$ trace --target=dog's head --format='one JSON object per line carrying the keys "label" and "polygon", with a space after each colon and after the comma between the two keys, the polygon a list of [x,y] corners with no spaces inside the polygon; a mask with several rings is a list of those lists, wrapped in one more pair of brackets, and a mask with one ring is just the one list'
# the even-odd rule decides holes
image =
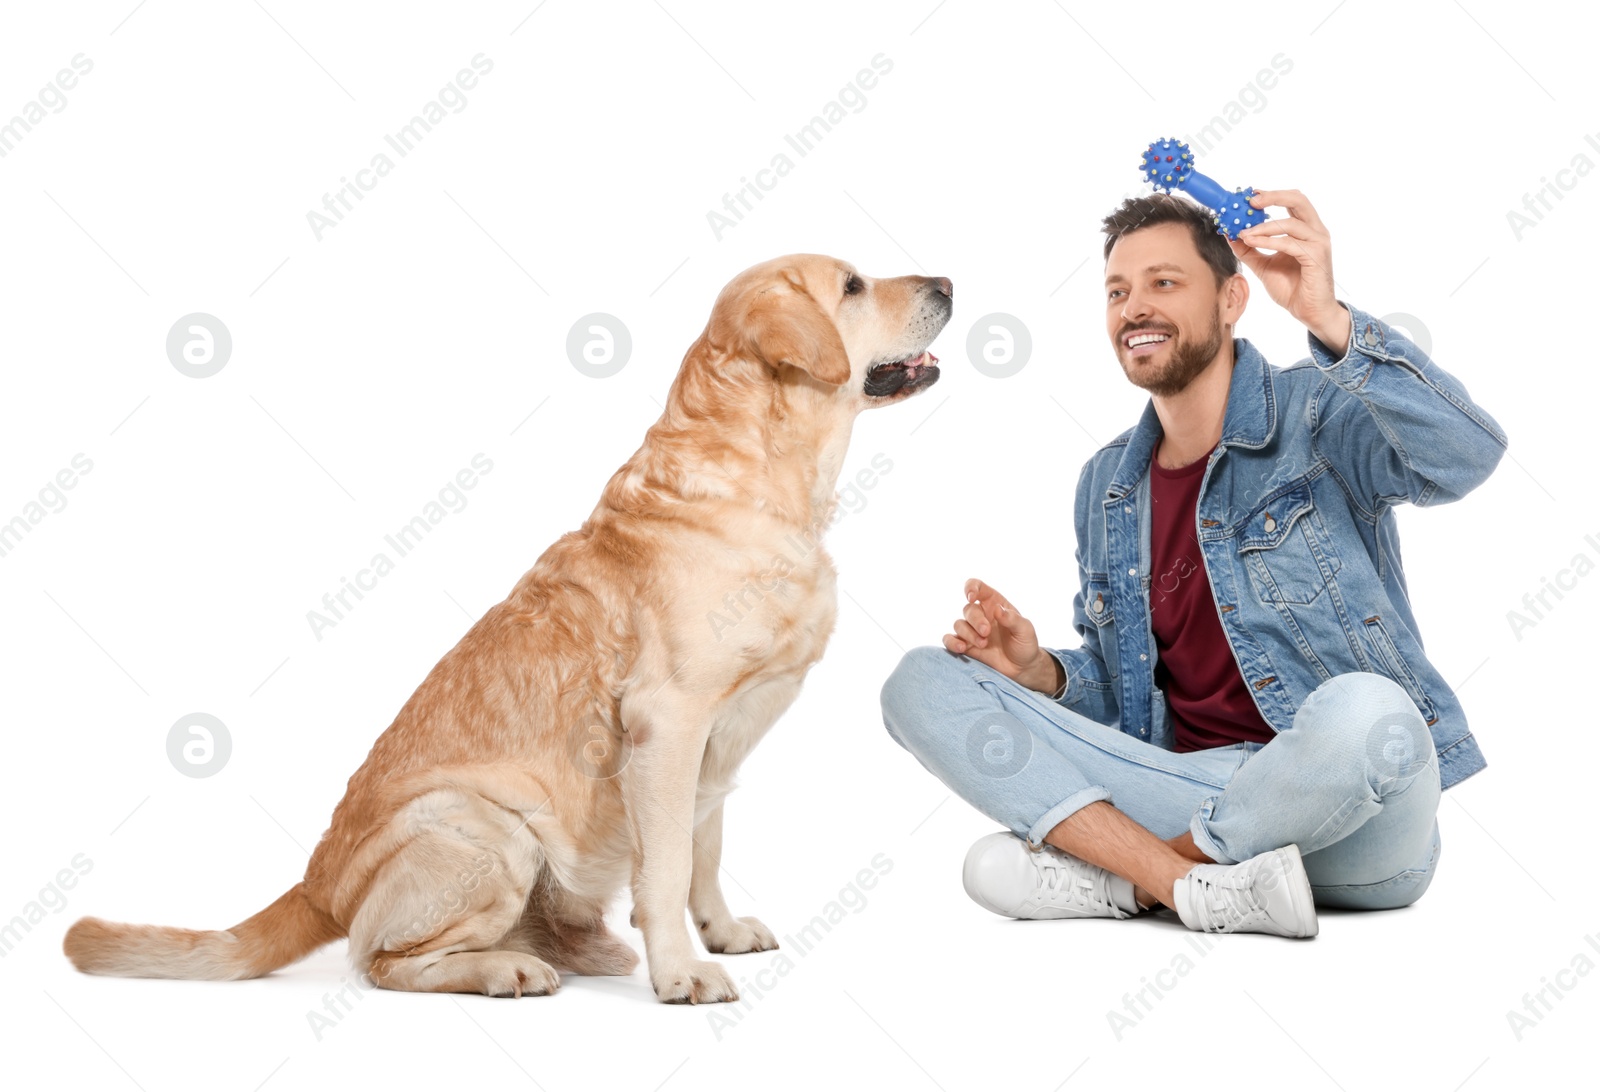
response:
{"label": "dog's head", "polygon": [[938,360],[926,351],[952,314],[952,284],[947,278],[908,276],[880,279],[861,274],[850,263],[824,255],[794,254],[766,262],[740,273],[718,296],[704,337],[719,359],[758,363],[774,382],[806,385],[840,406],[855,411],[899,401],[933,385],[939,377]]}

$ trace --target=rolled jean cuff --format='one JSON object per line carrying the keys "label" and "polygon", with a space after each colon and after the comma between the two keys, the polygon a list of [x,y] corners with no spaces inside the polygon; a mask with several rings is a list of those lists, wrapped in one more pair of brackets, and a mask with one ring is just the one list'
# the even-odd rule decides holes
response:
{"label": "rolled jean cuff", "polygon": [[1239,862],[1222,850],[1206,829],[1205,822],[1212,813],[1215,797],[1209,797],[1202,801],[1192,817],[1189,829],[1193,841],[1196,847],[1214,862],[1222,864],[1234,864]]}
{"label": "rolled jean cuff", "polygon": [[1036,849],[1041,846],[1046,835],[1061,821],[1090,803],[1111,799],[1111,793],[1101,786],[1089,786],[1073,794],[1047,811],[1028,831],[1027,840],[1031,849]]}

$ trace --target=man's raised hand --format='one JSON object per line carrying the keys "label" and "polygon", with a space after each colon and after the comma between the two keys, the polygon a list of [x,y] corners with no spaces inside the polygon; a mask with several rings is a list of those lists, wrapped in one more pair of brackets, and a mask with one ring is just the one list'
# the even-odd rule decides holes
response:
{"label": "man's raised hand", "polygon": [[[1261,210],[1273,205],[1283,207],[1289,216],[1270,220],[1241,232],[1228,246],[1257,276],[1271,298],[1291,314],[1339,356],[1347,351],[1350,314],[1336,299],[1331,256],[1331,238],[1329,230],[1304,194],[1297,190],[1261,190],[1251,198],[1251,204]],[[1262,250],[1275,251],[1270,256]]]}

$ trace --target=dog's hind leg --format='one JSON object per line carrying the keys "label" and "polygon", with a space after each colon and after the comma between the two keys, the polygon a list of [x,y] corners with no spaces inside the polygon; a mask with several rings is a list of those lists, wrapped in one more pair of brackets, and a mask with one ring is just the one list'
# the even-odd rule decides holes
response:
{"label": "dog's hind leg", "polygon": [[536,955],[559,970],[581,975],[629,975],[639,963],[638,954],[627,942],[609,931],[604,920],[604,903],[594,900],[581,900],[558,887],[547,868],[540,875],[516,928],[502,942],[503,947]]}
{"label": "dog's hind leg", "polygon": [[548,963],[528,953],[506,950],[492,950],[406,956],[383,955],[374,960],[368,972],[378,987],[417,992],[479,993],[496,997],[540,996],[552,993],[560,986],[559,975]]}
{"label": "dog's hind leg", "polygon": [[536,953],[507,946],[506,939],[518,925],[543,860],[541,844],[525,822],[517,825],[515,813],[475,793],[451,789],[433,791],[408,805],[392,823],[402,827],[398,848],[376,872],[350,925],[351,960],[380,987],[405,991],[482,993],[492,996],[540,995],[554,992],[560,984],[556,970]]}

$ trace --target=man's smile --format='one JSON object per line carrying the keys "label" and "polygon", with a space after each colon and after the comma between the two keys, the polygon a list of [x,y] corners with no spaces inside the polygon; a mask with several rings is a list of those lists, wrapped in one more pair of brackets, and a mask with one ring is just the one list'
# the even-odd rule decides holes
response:
{"label": "man's smile", "polygon": [[1137,358],[1151,355],[1172,338],[1168,332],[1142,328],[1123,335],[1122,343],[1131,357]]}

